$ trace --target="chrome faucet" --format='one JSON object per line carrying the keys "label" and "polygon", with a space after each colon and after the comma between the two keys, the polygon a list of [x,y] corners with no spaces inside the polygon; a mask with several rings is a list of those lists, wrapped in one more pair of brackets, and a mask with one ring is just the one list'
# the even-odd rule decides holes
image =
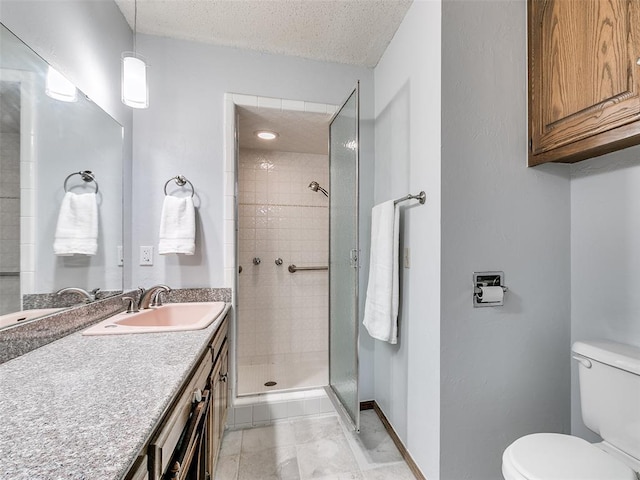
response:
{"label": "chrome faucet", "polygon": [[144,289],[140,295],[139,306],[140,309],[148,309],[153,306],[161,306],[162,302],[160,296],[164,292],[170,292],[171,288],[163,284],[159,284],[151,287],[145,291]]}
{"label": "chrome faucet", "polygon": [[60,289],[56,293],[57,295],[61,295],[67,293],[76,293],[86,298],[84,300],[87,304],[96,300],[96,296],[100,289],[101,288],[96,288],[89,292],[88,291],[78,287],[68,287]]}

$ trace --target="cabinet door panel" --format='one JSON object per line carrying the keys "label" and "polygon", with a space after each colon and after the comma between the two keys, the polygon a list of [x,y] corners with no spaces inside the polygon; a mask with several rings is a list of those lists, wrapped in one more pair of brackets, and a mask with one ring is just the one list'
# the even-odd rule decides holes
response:
{"label": "cabinet door panel", "polygon": [[209,419],[210,421],[208,435],[209,433],[208,442],[209,466],[210,470],[209,471],[212,477],[215,472],[217,457],[220,444],[220,438],[221,434],[219,430],[219,410],[218,406],[220,393],[220,384],[219,380],[221,363],[217,361],[214,366],[210,379],[211,397],[211,402],[210,407],[212,410]]}
{"label": "cabinet door panel", "polygon": [[636,62],[640,52],[636,51],[638,42],[638,13],[640,9],[636,0],[529,0],[529,65],[531,155],[537,155],[637,121],[640,113],[640,99],[638,85],[639,68]]}
{"label": "cabinet door panel", "polygon": [[220,383],[218,403],[219,419],[219,434],[221,438],[224,433],[227,415],[229,394],[228,385],[228,342],[223,346],[219,361],[220,367]]}

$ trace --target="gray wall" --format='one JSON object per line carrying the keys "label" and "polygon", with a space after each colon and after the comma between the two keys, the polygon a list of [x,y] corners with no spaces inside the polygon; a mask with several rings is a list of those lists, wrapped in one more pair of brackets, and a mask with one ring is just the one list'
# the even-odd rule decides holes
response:
{"label": "gray wall", "polygon": [[[526,168],[526,3],[522,1],[445,1],[442,6],[442,258],[441,379],[441,479],[501,479],[501,456],[504,448],[518,437],[534,432],[569,432],[570,409],[570,206],[568,166],[558,165]],[[504,270],[509,289],[504,307],[473,309],[471,278],[473,271]]]}
{"label": "gray wall", "polygon": [[[113,0],[78,1],[74,0],[25,1],[21,0],[0,0],[0,21],[42,57],[75,84],[97,104],[124,127],[124,186],[124,212],[125,264],[130,265],[130,251],[129,244],[131,219],[129,214],[131,210],[130,184],[132,137],[132,111],[120,102],[121,53],[132,49],[132,32]],[[129,280],[125,278],[125,284],[130,284]],[[124,268],[126,274],[130,269]]]}
{"label": "gray wall", "polygon": [[[640,346],[640,256],[638,251],[640,237],[640,147],[636,147],[576,164],[572,167],[571,194],[571,295],[572,341],[602,338]],[[597,442],[597,436],[585,428],[581,418],[577,372],[576,364],[572,364],[572,433]]]}
{"label": "gray wall", "polygon": [[[134,229],[133,236],[134,262],[132,286],[167,282],[171,287],[221,286],[224,280],[223,195],[224,149],[224,93],[229,92],[332,104],[341,104],[357,81],[361,80],[361,207],[363,212],[369,212],[372,200],[373,180],[373,71],[369,69],[276,55],[271,55],[153,36],[140,35],[138,39],[137,50],[149,60],[150,108],[134,112],[135,139],[133,178]],[[196,254],[192,256],[155,256],[153,266],[138,266],[137,248],[142,245],[154,245],[156,250],[164,182],[178,174],[183,174],[192,181],[198,195]],[[362,393],[365,400],[372,397],[372,363],[364,354],[362,366]],[[368,258],[368,223],[362,222],[363,255]]]}
{"label": "gray wall", "polygon": [[401,268],[401,299],[399,319],[399,340],[397,346],[371,339],[363,330],[362,346],[374,351],[375,399],[428,479],[439,479],[440,367],[440,142],[440,44],[441,2],[414,2],[375,71],[375,99],[376,113],[375,136],[375,204],[423,190],[427,193],[427,203],[421,206],[415,201],[405,202],[401,208],[401,248],[410,248],[410,268]]}
{"label": "gray wall", "polygon": [[120,102],[120,63],[121,53],[132,49],[132,32],[113,0],[50,0],[46,1],[0,0],[0,21],[37,53],[64,75],[120,123],[126,126],[130,134],[131,110]]}

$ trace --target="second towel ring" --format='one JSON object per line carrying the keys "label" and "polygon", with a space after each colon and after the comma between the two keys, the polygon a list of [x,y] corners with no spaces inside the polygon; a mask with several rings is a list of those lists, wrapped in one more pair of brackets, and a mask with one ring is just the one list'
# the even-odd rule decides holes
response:
{"label": "second towel ring", "polygon": [[67,185],[68,181],[72,176],[76,175],[80,175],[83,181],[88,183],[93,181],[95,184],[95,189],[96,187],[95,193],[97,194],[99,190],[99,186],[97,180],[96,182],[95,176],[91,171],[87,170],[83,171],[77,172],[72,173],[65,178],[63,186],[65,192],[68,192]]}
{"label": "second towel ring", "polygon": [[189,184],[190,187],[192,191],[191,196],[193,198],[195,191],[193,185],[187,178],[182,175],[178,175],[176,176],[171,178],[165,183],[164,188],[164,192],[165,196],[168,195],[167,191],[167,187],[169,183],[173,180],[174,180],[177,185],[181,187],[187,184]]}

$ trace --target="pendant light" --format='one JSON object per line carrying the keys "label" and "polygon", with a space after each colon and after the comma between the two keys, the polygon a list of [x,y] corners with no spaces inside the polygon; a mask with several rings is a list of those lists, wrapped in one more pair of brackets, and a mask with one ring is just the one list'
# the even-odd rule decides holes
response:
{"label": "pendant light", "polygon": [[147,75],[147,66],[143,57],[137,54],[136,49],[137,23],[137,0],[134,0],[134,5],[133,52],[124,52],[122,55],[122,102],[126,105],[135,108],[143,109],[149,107]]}

